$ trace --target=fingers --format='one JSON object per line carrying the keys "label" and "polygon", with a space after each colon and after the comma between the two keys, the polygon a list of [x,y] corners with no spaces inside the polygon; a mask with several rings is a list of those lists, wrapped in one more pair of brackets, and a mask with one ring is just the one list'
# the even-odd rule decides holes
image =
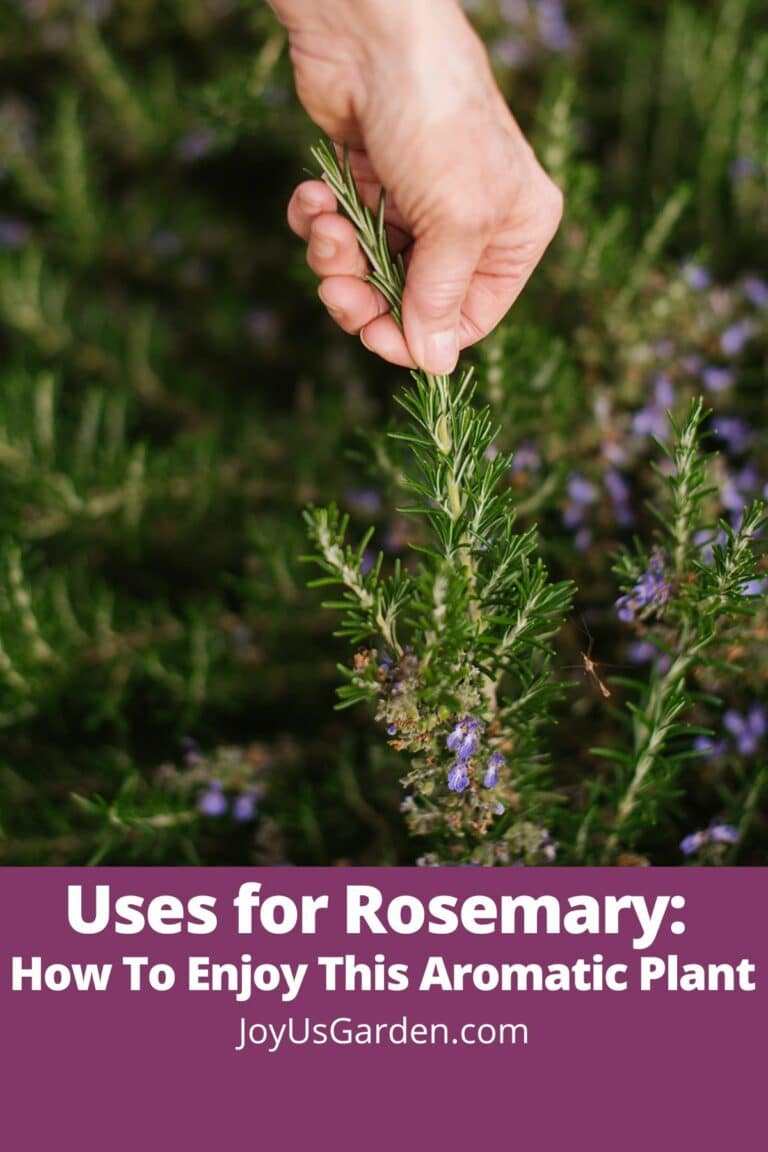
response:
{"label": "fingers", "polygon": [[357,335],[372,321],[388,312],[389,306],[380,292],[364,280],[352,275],[337,275],[324,278],[318,289],[318,294],[336,323],[346,332]]}
{"label": "fingers", "polygon": [[296,188],[289,201],[287,212],[288,223],[292,230],[303,239],[307,241],[312,222],[321,213],[336,213],[336,199],[329,187],[321,180],[304,181]]}
{"label": "fingers", "polygon": [[416,241],[411,258],[403,298],[403,324],[406,343],[417,364],[430,374],[448,374],[454,370],[459,355],[461,314],[486,243],[486,236],[478,231],[449,230],[438,225]]}
{"label": "fingers", "polygon": [[[389,306],[383,296],[365,278],[369,270],[366,258],[360,248],[351,222],[337,213],[335,197],[322,181],[306,181],[295,190],[288,207],[288,221],[291,228],[307,242],[307,260],[311,269],[322,279],[317,293],[336,323],[346,332],[360,335],[367,348],[397,365],[413,367],[414,363],[401,333],[388,313]],[[386,227],[390,250],[394,253],[402,251],[410,241],[410,237],[393,225]]]}
{"label": "fingers", "polygon": [[463,304],[459,328],[459,344],[462,349],[480,340],[497,326],[517,299],[535,270],[557,230],[562,216],[563,206],[562,194],[546,176],[538,183],[535,210],[528,218],[518,219],[495,234],[485,250],[471,282]]}

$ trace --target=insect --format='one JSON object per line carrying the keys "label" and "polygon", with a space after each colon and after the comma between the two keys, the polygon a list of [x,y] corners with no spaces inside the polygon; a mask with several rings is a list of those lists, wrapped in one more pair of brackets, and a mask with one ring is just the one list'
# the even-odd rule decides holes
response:
{"label": "insect", "polygon": [[[596,689],[606,701],[613,695],[600,674],[597,663],[592,657],[594,639],[582,617],[582,630],[588,641],[586,651],[580,650],[581,666],[584,672]],[[569,667],[579,667],[579,665],[572,665]]]}
{"label": "insect", "polygon": [[591,656],[593,645],[593,638],[590,634],[587,652],[581,652],[581,656],[584,669],[587,674],[594,682],[604,699],[609,699],[611,696],[611,692],[602,679],[598,672],[596,663],[592,660]]}

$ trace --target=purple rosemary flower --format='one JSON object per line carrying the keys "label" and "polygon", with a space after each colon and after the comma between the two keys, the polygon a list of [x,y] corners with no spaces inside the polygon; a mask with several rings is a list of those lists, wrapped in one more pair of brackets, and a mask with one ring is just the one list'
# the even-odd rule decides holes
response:
{"label": "purple rosemary flower", "polygon": [[237,796],[234,801],[232,811],[232,816],[235,821],[242,822],[250,822],[255,818],[258,799],[260,794],[258,790],[254,789],[250,789]]}
{"label": "purple rosemary flower", "polygon": [[723,354],[730,357],[738,356],[755,332],[755,325],[753,319],[745,318],[730,325],[723,332],[720,339],[720,346]]}
{"label": "purple rosemary flower", "polygon": [[379,554],[373,548],[366,548],[361,559],[360,566],[360,575],[364,577],[374,569]]}
{"label": "purple rosemary flower", "polygon": [[572,473],[568,479],[567,490],[570,501],[581,507],[585,507],[595,502],[598,494],[595,485],[588,480],[579,473]]}
{"label": "purple rosemary flower", "polygon": [[727,472],[722,479],[720,491],[720,497],[723,507],[734,516],[739,517],[743,512],[744,501],[743,496],[739,489],[734,476]]}
{"label": "purple rosemary flower", "polygon": [[544,829],[540,846],[540,850],[544,859],[548,863],[553,863],[557,855],[558,843],[552,840],[548,832]]}
{"label": "purple rosemary flower", "polygon": [[763,579],[752,579],[743,583],[741,587],[741,595],[744,597],[754,597],[764,595],[768,590],[768,583]]}
{"label": "purple rosemary flower", "polygon": [[209,782],[208,790],[202,794],[198,802],[198,807],[201,812],[207,816],[212,817],[217,817],[222,815],[227,811],[228,803],[223,791],[222,781],[214,779]]}
{"label": "purple rosemary flower", "polygon": [[245,319],[245,328],[249,337],[255,344],[267,347],[274,345],[279,335],[279,318],[275,311],[264,305],[257,304],[249,309]]}
{"label": "purple rosemary flower", "polygon": [[354,511],[368,515],[374,515],[380,512],[382,508],[382,499],[380,491],[374,487],[366,487],[364,488],[351,488],[346,491],[344,499],[346,505]]}
{"label": "purple rosemary flower", "polygon": [[690,834],[683,839],[680,844],[681,851],[686,855],[692,855],[708,844],[722,844],[731,845],[736,843],[739,838],[738,829],[731,825],[722,823],[720,824],[712,824],[708,829],[695,832]]}
{"label": "purple rosemary flower", "polygon": [[758,309],[763,309],[768,308],[768,282],[756,276],[749,276],[744,278],[742,285],[745,298]]}
{"label": "purple rosemary flower", "polygon": [[723,392],[732,387],[735,381],[735,374],[731,369],[719,366],[707,365],[701,369],[700,376],[703,385],[706,390],[715,394]]}
{"label": "purple rosemary flower", "polygon": [[176,154],[183,163],[190,163],[203,158],[210,153],[217,143],[217,134],[211,129],[207,127],[199,127],[189,132],[180,138],[176,147]]}
{"label": "purple rosemary flower", "polygon": [[459,760],[453,765],[448,774],[447,783],[449,790],[455,791],[457,794],[462,792],[469,786],[469,780],[466,762]]}
{"label": "purple rosemary flower", "polygon": [[713,427],[716,434],[725,444],[730,454],[737,455],[744,453],[748,448],[752,439],[752,432],[746,421],[739,417],[719,416],[715,419]]}
{"label": "purple rosemary flower", "polygon": [[[467,713],[455,726],[446,739],[446,747],[451,751],[457,753],[457,767],[464,764],[477,751],[480,735],[484,728],[483,722],[474,718]],[[460,791],[463,789],[454,789]]]}
{"label": "purple rosemary flower", "polygon": [[710,826],[708,833],[709,840],[714,843],[735,844],[739,838],[739,832],[737,828],[731,825],[725,824],[715,824]]}
{"label": "purple rosemary flower", "polygon": [[681,270],[683,278],[687,284],[693,291],[700,292],[708,290],[712,285],[712,277],[708,269],[702,265],[691,262],[684,264]]}
{"label": "purple rosemary flower", "polygon": [[663,557],[658,553],[654,553],[649,560],[649,567],[638,579],[630,592],[621,596],[616,602],[619,619],[625,623],[633,622],[640,611],[650,605],[663,606],[669,598],[672,589],[665,575]]}
{"label": "purple rosemary flower", "polygon": [[749,462],[742,467],[734,477],[737,487],[742,494],[746,496],[756,491],[760,485],[760,476],[758,471],[753,463]]}
{"label": "purple rosemary flower", "polygon": [[754,703],[745,716],[730,708],[723,715],[723,724],[725,728],[735,740],[738,751],[743,756],[750,756],[755,753],[761,740],[765,735],[768,724],[765,710],[760,704]]}
{"label": "purple rosemary flower", "polygon": [[650,436],[662,439],[668,434],[668,422],[665,412],[654,404],[648,404],[639,409],[635,414],[632,421],[632,431],[639,436]]}
{"label": "purple rosemary flower", "polygon": [[202,759],[202,751],[198,742],[194,739],[190,737],[183,737],[181,740],[181,746],[184,751],[183,759],[186,766],[191,767],[200,763]]}
{"label": "purple rosemary flower", "polygon": [[761,167],[757,160],[749,156],[738,156],[733,159],[729,166],[729,173],[732,179],[737,181],[746,179],[750,177],[758,175],[761,171]]}
{"label": "purple rosemary flower", "polygon": [[527,21],[529,14],[529,9],[527,0],[501,0],[499,7],[502,18],[507,22],[511,24],[521,24]]}
{"label": "purple rosemary flower", "polygon": [[617,523],[623,527],[629,527],[634,521],[634,517],[630,507],[630,491],[628,483],[622,474],[615,469],[607,469],[603,478],[604,484],[612,503]]}
{"label": "purple rosemary flower", "polygon": [[715,741],[710,737],[705,735],[699,735],[694,740],[693,747],[700,755],[707,759],[716,759],[725,755],[727,751],[727,745],[725,740]]}
{"label": "purple rosemary flower", "polygon": [[590,547],[593,541],[593,533],[587,528],[583,526],[576,534],[574,538],[574,545],[578,552],[586,552]]}
{"label": "purple rosemary flower", "polygon": [[572,31],[568,24],[561,0],[536,0],[536,14],[539,31],[544,46],[551,51],[558,53],[566,53],[574,47],[574,39]]}
{"label": "purple rosemary flower", "polygon": [[693,537],[693,541],[700,550],[700,556],[701,562],[707,565],[712,565],[714,561],[714,550],[715,546],[722,548],[727,543],[727,538],[724,529],[720,528],[714,538],[710,530],[704,529],[697,531]]}
{"label": "purple rosemary flower", "polygon": [[9,250],[15,250],[24,246],[31,235],[29,226],[21,220],[13,217],[0,216],[0,249]]}
{"label": "purple rosemary flower", "polygon": [[598,497],[598,488],[578,472],[570,473],[567,483],[567,490],[568,498],[562,514],[563,525],[571,529],[577,529],[582,527],[584,518],[584,510],[594,503]]}
{"label": "purple rosemary flower", "polygon": [[703,831],[697,831],[686,836],[680,843],[680,849],[684,855],[689,856],[694,854],[699,851],[707,841],[707,834]]}
{"label": "purple rosemary flower", "polygon": [[654,379],[654,404],[659,408],[668,409],[674,405],[675,397],[674,385],[670,377],[666,373],[661,373]]}
{"label": "purple rosemary flower", "polygon": [[662,373],[655,377],[653,384],[653,400],[636,412],[633,419],[632,427],[635,434],[643,436],[653,436],[659,439],[663,439],[669,434],[669,428],[666,411],[673,406],[675,398],[674,387],[672,380],[666,373]]}
{"label": "purple rosemary flower", "polygon": [[523,67],[528,61],[530,57],[530,51],[526,43],[520,38],[519,34],[502,36],[494,42],[493,48],[494,54],[500,63],[506,68],[515,69]]}
{"label": "purple rosemary flower", "polygon": [[658,649],[654,643],[648,640],[638,640],[632,642],[628,647],[627,652],[627,656],[632,663],[638,664],[647,663],[654,659],[658,653]]}
{"label": "purple rosemary flower", "polygon": [[527,471],[538,471],[541,467],[541,458],[539,453],[535,446],[530,442],[522,442],[513,454],[511,465],[511,472],[514,474]]}
{"label": "purple rosemary flower", "polygon": [[490,757],[483,780],[484,787],[491,789],[497,785],[499,772],[504,766],[506,762],[502,753],[496,751]]}
{"label": "purple rosemary flower", "polygon": [[697,353],[689,353],[682,357],[680,363],[685,372],[693,376],[698,376],[704,366],[704,359]]}

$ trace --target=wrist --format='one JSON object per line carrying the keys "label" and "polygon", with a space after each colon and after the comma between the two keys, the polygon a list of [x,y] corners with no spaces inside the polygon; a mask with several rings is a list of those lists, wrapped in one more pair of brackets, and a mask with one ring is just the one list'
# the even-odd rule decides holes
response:
{"label": "wrist", "polygon": [[407,30],[417,23],[421,23],[428,9],[432,19],[440,19],[448,10],[461,11],[457,0],[267,0],[277,17],[290,33],[303,35],[314,34],[339,36],[357,43],[362,52],[371,41],[378,43],[400,39]]}

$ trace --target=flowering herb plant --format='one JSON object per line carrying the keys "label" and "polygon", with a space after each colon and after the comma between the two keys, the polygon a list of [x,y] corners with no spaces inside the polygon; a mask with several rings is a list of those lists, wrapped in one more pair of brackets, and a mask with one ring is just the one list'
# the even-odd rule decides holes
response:
{"label": "flowering herb plant", "polygon": [[[423,862],[548,863],[557,855],[551,829],[562,801],[546,775],[545,728],[562,689],[552,666],[552,638],[573,600],[571,583],[551,580],[537,549],[536,528],[516,532],[514,493],[508,481],[515,458],[492,450],[496,432],[487,407],[476,406],[472,369],[467,368],[454,379],[416,371],[398,400],[406,420],[388,435],[405,449],[397,475],[409,516],[423,518],[428,527],[414,563],[385,568],[383,551],[371,562],[367,552],[372,530],[355,546],[347,542],[348,519],[335,508],[310,508],[305,516],[323,575],[314,586],[342,586],[342,597],[326,604],[342,613],[340,633],[358,647],[350,666],[343,666],[342,706],[370,699],[392,746],[407,757],[404,809],[410,829],[430,843]],[[671,421],[675,441],[667,448],[659,502],[653,509],[658,525],[651,550],[638,546],[622,554],[616,566],[625,589],[615,602],[618,619],[654,645],[648,683],[625,678],[628,740],[620,746],[592,750],[615,765],[614,789],[591,788],[569,855],[611,863],[627,852],[664,801],[673,798],[677,770],[689,754],[690,721],[686,719],[697,693],[692,684],[718,662],[730,627],[756,606],[749,585],[758,578],[753,544],[764,524],[764,506],[756,500],[740,515],[737,527],[709,522],[707,501],[711,493],[709,462],[701,447],[704,404],[696,399],[682,424]],[[384,195],[376,217],[359,199],[350,168],[325,144],[313,153],[329,186],[354,225],[370,266],[370,279],[386,298],[398,323],[404,276],[403,263],[389,255],[384,228]],[[583,504],[588,482],[569,481],[572,506]],[[731,722],[743,744],[752,736],[753,721]],[[701,842],[732,843],[710,832]]]}

